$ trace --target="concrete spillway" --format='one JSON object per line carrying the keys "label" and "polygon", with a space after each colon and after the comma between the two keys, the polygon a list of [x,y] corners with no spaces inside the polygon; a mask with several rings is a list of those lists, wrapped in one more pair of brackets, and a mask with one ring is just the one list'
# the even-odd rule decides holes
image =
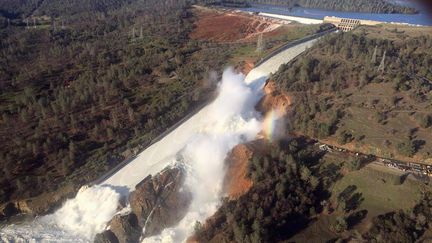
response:
{"label": "concrete spillway", "polygon": [[[211,126],[213,122],[208,122],[208,118],[212,116],[213,103],[205,107],[195,115],[181,125],[158,142],[154,144],[141,153],[131,162],[101,184],[106,185],[119,186],[123,187],[125,186],[132,190],[136,184],[149,174],[154,174],[158,172],[175,160],[175,156],[187,143],[195,134],[217,129]],[[246,84],[254,86],[258,89],[260,89],[268,76],[272,73],[276,72],[281,65],[288,62],[300,54],[314,43],[317,40],[312,40],[288,49],[274,56],[269,60],[254,69],[246,76],[245,81]]]}
{"label": "concrete spillway", "polygon": [[117,211],[118,200],[122,196],[126,196],[139,182],[150,174],[155,174],[170,165],[182,165],[188,172],[185,185],[192,192],[193,198],[190,208],[184,219],[175,227],[164,230],[161,235],[145,239],[146,242],[183,242],[192,231],[196,221],[203,221],[216,211],[221,197],[221,188],[224,175],[224,161],[227,154],[235,145],[255,139],[261,129],[262,117],[253,109],[263,95],[262,88],[271,72],[276,72],[281,65],[288,62],[300,54],[313,44],[317,40],[310,40],[282,51],[255,68],[245,77],[230,70],[225,71],[219,88],[219,94],[215,101],[204,108],[167,135],[141,153],[132,161],[100,184],[81,190],[74,199],[68,200],[63,207],[53,214],[39,218],[32,223],[21,225],[11,225],[0,230],[0,241],[11,242],[91,242],[96,233],[103,231],[108,222]]}

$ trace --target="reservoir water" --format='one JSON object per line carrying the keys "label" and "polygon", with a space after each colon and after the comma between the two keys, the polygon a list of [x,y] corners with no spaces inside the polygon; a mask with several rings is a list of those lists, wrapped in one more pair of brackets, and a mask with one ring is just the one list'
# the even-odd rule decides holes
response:
{"label": "reservoir water", "polygon": [[424,11],[420,5],[409,2],[403,1],[397,1],[399,3],[403,2],[404,5],[409,5],[415,7],[421,11],[417,14],[379,14],[371,13],[351,12],[337,11],[318,9],[306,8],[300,7],[296,7],[291,10],[287,8],[288,7],[263,4],[252,4],[251,7],[245,8],[240,8],[241,11],[258,12],[292,16],[308,18],[314,19],[318,19],[322,20],[325,16],[332,16],[344,18],[362,19],[367,20],[372,20],[390,23],[400,23],[413,25],[432,26],[432,18],[431,14]]}

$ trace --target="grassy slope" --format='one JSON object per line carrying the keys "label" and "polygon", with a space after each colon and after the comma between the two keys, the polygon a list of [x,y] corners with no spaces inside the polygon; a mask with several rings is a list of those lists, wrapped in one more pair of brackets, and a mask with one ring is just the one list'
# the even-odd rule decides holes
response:
{"label": "grassy slope", "polygon": [[349,186],[354,185],[358,188],[354,191],[362,194],[363,200],[355,211],[367,210],[367,215],[361,222],[350,228],[350,233],[356,231],[363,233],[367,231],[371,225],[371,220],[377,216],[389,212],[400,210],[409,210],[416,204],[421,197],[421,192],[428,191],[432,189],[421,182],[409,177],[400,185],[394,185],[394,180],[402,175],[399,171],[390,171],[384,167],[372,165],[368,165],[357,171],[348,171],[344,166],[345,162],[353,158],[352,156],[338,152],[331,152],[323,156],[320,161],[319,167],[322,169],[328,166],[338,166],[341,168],[342,176],[334,182],[330,189],[331,196],[329,201],[335,210],[332,214],[324,213],[320,214],[308,227],[291,238],[290,241],[301,242],[326,242],[339,236],[329,228],[336,222],[336,217],[345,216],[349,215],[343,212],[338,206],[339,202],[337,198],[339,194]]}

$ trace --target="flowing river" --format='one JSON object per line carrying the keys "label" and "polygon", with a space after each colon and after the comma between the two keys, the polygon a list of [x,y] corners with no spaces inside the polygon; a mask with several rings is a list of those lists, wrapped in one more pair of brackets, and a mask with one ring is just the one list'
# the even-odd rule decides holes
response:
{"label": "flowing river", "polygon": [[277,70],[279,66],[290,61],[311,46],[317,39],[313,39],[294,46],[279,53],[252,70],[246,77],[242,74],[236,73],[230,68],[224,71],[222,79],[219,85],[219,93],[216,99],[159,141],[148,148],[128,164],[99,185],[83,188],[78,192],[75,198],[69,200],[57,211],[53,214],[37,218],[33,222],[16,225],[10,225],[0,230],[0,242],[92,242],[95,235],[104,230],[109,221],[118,211],[118,202],[120,198],[128,195],[140,181],[150,174],[154,175],[168,166],[183,166],[187,172],[185,185],[192,193],[192,202],[186,215],[176,227],[166,229],[159,235],[144,239],[144,242],[184,242],[192,232],[196,221],[203,222],[217,210],[222,196],[222,181],[225,175],[224,160],[231,149],[238,144],[254,140],[262,129],[262,116],[255,110],[255,106],[263,95],[262,89],[268,76]]}

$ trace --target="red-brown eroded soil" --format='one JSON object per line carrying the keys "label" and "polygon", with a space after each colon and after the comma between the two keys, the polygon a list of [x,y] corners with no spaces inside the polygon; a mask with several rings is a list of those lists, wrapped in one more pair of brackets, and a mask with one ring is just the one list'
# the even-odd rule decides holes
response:
{"label": "red-brown eroded soil", "polygon": [[252,152],[250,148],[243,144],[240,144],[235,147],[228,156],[226,162],[227,166],[227,170],[224,181],[224,190],[227,194],[230,199],[235,199],[239,197],[248,191],[252,187],[252,183],[251,179],[247,177],[248,163],[252,156]]}
{"label": "red-brown eroded soil", "polygon": [[212,41],[222,43],[227,42],[250,41],[256,41],[256,36],[261,33],[269,33],[274,31],[282,25],[275,20],[274,21],[257,16],[241,13],[229,12],[212,10],[203,8],[200,8],[196,10],[198,18],[195,24],[196,29],[189,35],[192,39]]}
{"label": "red-brown eroded soil", "polygon": [[277,110],[283,113],[281,115],[285,115],[288,110],[289,107],[292,103],[291,97],[286,94],[282,93],[278,91],[275,85],[274,81],[270,80],[271,81],[268,81],[264,88],[264,93],[265,95],[257,105],[257,110],[263,113],[273,110]]}
{"label": "red-brown eroded soil", "polygon": [[241,71],[243,74],[247,75],[254,67],[254,61],[249,59],[248,59],[246,60],[245,61],[243,67]]}
{"label": "red-brown eroded soil", "polygon": [[268,138],[271,143],[274,139],[277,140],[287,135],[286,132],[286,117],[292,103],[290,96],[277,90],[277,89],[273,81],[269,80],[264,88],[264,93],[265,95],[256,106],[256,110],[260,111],[264,116],[263,127],[262,131],[258,135],[258,137],[263,138]]}
{"label": "red-brown eroded soil", "polygon": [[234,147],[228,156],[226,160],[227,171],[224,179],[224,183],[223,187],[224,191],[231,200],[236,199],[248,192],[253,185],[253,181],[247,176],[248,170],[248,165],[250,160],[254,154],[264,154],[268,152],[269,146],[268,142],[263,139],[259,139],[245,144],[240,144]]}

